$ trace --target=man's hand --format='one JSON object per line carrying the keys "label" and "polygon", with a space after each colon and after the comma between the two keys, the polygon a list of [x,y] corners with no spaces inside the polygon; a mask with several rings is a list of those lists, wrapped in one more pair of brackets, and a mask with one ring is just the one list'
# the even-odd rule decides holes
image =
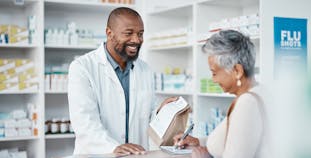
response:
{"label": "man's hand", "polygon": [[176,145],[181,148],[185,148],[189,146],[199,146],[200,144],[199,139],[191,136],[189,134],[184,140],[180,140],[183,135],[183,133],[181,133],[173,137],[174,141],[174,145]]}
{"label": "man's hand", "polygon": [[209,153],[206,147],[198,146],[200,147],[196,147],[192,149],[192,158],[212,158],[212,157]]}
{"label": "man's hand", "polygon": [[141,154],[145,154],[145,150],[142,146],[134,144],[129,143],[127,144],[123,144],[119,146],[118,146],[114,149],[113,153],[121,156],[122,155],[128,155],[133,154],[137,155]]}
{"label": "man's hand", "polygon": [[161,104],[159,108],[157,109],[157,113],[160,111],[163,106],[171,102],[173,102],[179,99],[177,98],[179,97],[171,97],[166,99],[161,103]]}

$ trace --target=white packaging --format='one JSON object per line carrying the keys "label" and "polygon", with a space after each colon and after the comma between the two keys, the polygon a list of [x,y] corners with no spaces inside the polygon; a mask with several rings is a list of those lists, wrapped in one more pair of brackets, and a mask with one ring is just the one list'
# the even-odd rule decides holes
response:
{"label": "white packaging", "polygon": [[52,45],[56,45],[57,43],[57,39],[58,31],[55,27],[52,32],[51,39],[51,43]]}
{"label": "white packaging", "polygon": [[27,158],[27,154],[26,151],[21,151],[19,152],[14,152],[10,153],[10,158]]}
{"label": "white packaging", "polygon": [[4,137],[5,135],[5,129],[4,128],[0,128],[0,138]]}
{"label": "white packaging", "polygon": [[6,129],[9,128],[7,129],[12,128],[16,128],[17,123],[15,119],[8,119],[4,121],[4,126]]}
{"label": "white packaging", "polygon": [[45,44],[50,45],[52,44],[52,29],[48,29],[45,35]]}
{"label": "white packaging", "polygon": [[16,131],[18,131],[18,136],[23,137],[31,136],[32,134],[31,129],[29,128],[20,128]]}
{"label": "white packaging", "polygon": [[35,91],[39,89],[38,84],[39,83],[26,83],[28,86],[23,89],[19,89],[21,90],[26,91]]}
{"label": "white packaging", "polygon": [[27,114],[25,110],[15,110],[11,112],[11,117],[14,119],[23,119],[27,117]]}
{"label": "white packaging", "polygon": [[32,83],[38,83],[39,81],[39,77],[35,75],[28,75],[27,74],[26,79],[25,81],[20,81],[18,82]]}
{"label": "white packaging", "polygon": [[62,77],[64,77],[63,80],[64,80],[63,85],[63,90],[66,91],[67,91],[68,87],[68,75],[66,74]]}
{"label": "white packaging", "polygon": [[66,45],[64,46],[69,45],[69,34],[67,30],[64,32],[63,39],[63,45]]}
{"label": "white packaging", "polygon": [[21,120],[17,120],[17,128],[31,128],[32,124],[31,120],[27,119],[19,119]]}
{"label": "white packaging", "polygon": [[5,137],[17,137],[18,135],[18,131],[14,128],[5,128]]}
{"label": "white packaging", "polygon": [[27,106],[29,114],[29,119],[35,121],[37,121],[38,117],[38,115],[37,106],[35,104],[29,103],[28,102]]}
{"label": "white packaging", "polygon": [[63,118],[60,125],[60,131],[61,133],[65,133],[69,132],[69,124],[65,123],[70,119]]}
{"label": "white packaging", "polygon": [[4,128],[4,124],[5,120],[0,120],[0,128]]}
{"label": "white packaging", "polygon": [[46,91],[52,90],[51,89],[50,85],[51,87],[50,83],[51,75],[50,74],[46,74],[45,77],[45,86],[44,86]]}
{"label": "white packaging", "polygon": [[[6,79],[8,80],[3,81],[3,83],[18,83],[19,81],[17,76],[15,76],[11,78]],[[7,75],[7,77],[10,77],[10,75]]]}
{"label": "white packaging", "polygon": [[248,26],[249,34],[253,36],[255,35],[259,35],[259,24],[254,24],[256,25],[252,25]]}
{"label": "white packaging", "polygon": [[249,15],[249,25],[258,24],[259,24],[259,14],[251,14],[253,15]]}
{"label": "white packaging", "polygon": [[51,74],[50,78],[51,76],[51,85],[50,89],[53,91],[57,90],[56,89],[56,86],[57,82],[56,84],[57,79],[56,78],[56,74]]}
{"label": "white packaging", "polygon": [[62,91],[63,89],[62,90],[63,84],[63,75],[62,74],[58,74],[57,77],[57,84],[56,82],[57,86],[57,91]]}
{"label": "white packaging", "polygon": [[31,61],[28,63],[15,68],[15,72],[18,73],[20,73],[32,68],[34,68],[34,63],[35,62]]}
{"label": "white packaging", "polygon": [[64,41],[64,30],[62,29],[60,29],[57,35],[57,41],[56,39],[57,45],[63,45]]}
{"label": "white packaging", "polygon": [[70,123],[69,128],[70,133],[74,133],[74,131],[71,124]]}
{"label": "white packaging", "polygon": [[59,133],[60,132],[60,128],[57,123],[57,122],[61,121],[58,119],[54,119],[56,118],[52,119],[51,128],[51,133]]}
{"label": "white packaging", "polygon": [[71,33],[69,37],[70,37],[70,41],[69,39],[70,45],[78,45],[78,35],[75,31],[74,33]]}
{"label": "white packaging", "polygon": [[15,62],[10,62],[1,66],[0,67],[0,72],[3,72],[10,69],[15,68],[16,64],[15,66]]}
{"label": "white packaging", "polygon": [[245,26],[249,25],[249,17],[247,16],[241,16],[239,17],[240,21],[240,26]]}
{"label": "white packaging", "polygon": [[3,158],[11,158],[7,149],[3,150],[0,150],[0,157]]}

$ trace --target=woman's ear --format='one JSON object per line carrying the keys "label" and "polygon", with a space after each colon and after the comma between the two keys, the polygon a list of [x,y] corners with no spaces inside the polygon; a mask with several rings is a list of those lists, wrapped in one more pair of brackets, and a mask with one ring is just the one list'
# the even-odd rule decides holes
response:
{"label": "woman's ear", "polygon": [[236,64],[234,67],[234,72],[236,76],[237,79],[241,79],[244,74],[244,70],[242,65],[240,64]]}

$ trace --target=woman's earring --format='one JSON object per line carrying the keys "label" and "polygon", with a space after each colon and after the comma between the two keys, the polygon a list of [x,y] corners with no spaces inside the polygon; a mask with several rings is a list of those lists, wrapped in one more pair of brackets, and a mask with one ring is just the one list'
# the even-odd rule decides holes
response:
{"label": "woman's earring", "polygon": [[238,79],[237,82],[237,86],[240,87],[241,85],[242,84],[240,79]]}

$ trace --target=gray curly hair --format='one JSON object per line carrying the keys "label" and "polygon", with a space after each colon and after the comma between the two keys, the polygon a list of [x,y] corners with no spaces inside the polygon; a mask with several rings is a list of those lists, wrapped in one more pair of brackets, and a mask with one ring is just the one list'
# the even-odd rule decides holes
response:
{"label": "gray curly hair", "polygon": [[231,71],[235,64],[241,64],[243,67],[245,74],[246,77],[251,77],[254,75],[255,59],[256,54],[254,48],[254,44],[251,42],[250,38],[237,31],[231,30],[225,30],[217,33],[210,37],[204,45],[203,44],[202,50],[209,55],[214,56],[218,65],[223,68],[224,68],[228,71]]}

